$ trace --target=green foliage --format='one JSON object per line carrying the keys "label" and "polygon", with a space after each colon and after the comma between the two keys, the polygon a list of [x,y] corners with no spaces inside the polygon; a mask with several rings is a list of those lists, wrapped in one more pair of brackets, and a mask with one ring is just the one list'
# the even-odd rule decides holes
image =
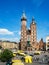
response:
{"label": "green foliage", "polygon": [[0,46],[0,50],[2,47],[3,46]]}
{"label": "green foliage", "polygon": [[0,60],[1,58],[1,52],[0,54]]}
{"label": "green foliage", "polygon": [[1,61],[6,61],[12,58],[13,56],[13,54],[10,50],[6,49],[1,53]]}

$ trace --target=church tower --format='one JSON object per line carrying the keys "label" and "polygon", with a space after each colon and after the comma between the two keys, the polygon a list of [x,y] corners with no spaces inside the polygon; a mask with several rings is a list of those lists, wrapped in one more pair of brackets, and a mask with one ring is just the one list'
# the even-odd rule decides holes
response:
{"label": "church tower", "polygon": [[27,41],[27,37],[26,30],[26,23],[27,19],[25,13],[23,12],[21,19],[21,50],[25,50],[26,45]]}
{"label": "church tower", "polygon": [[30,27],[31,31],[31,45],[34,46],[35,45],[37,41],[36,34],[36,24],[34,18],[32,18],[32,22]]}

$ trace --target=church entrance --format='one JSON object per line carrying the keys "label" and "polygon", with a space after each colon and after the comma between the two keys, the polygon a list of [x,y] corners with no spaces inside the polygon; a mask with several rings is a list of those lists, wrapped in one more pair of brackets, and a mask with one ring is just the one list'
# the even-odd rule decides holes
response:
{"label": "church entrance", "polygon": [[29,40],[28,42],[27,40],[27,51],[32,51],[32,47]]}

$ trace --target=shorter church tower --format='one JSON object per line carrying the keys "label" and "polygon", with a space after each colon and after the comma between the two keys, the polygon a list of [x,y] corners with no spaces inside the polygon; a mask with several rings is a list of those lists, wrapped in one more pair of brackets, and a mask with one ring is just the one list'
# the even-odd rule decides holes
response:
{"label": "shorter church tower", "polygon": [[37,42],[36,31],[36,24],[34,18],[32,18],[32,22],[30,26],[31,32],[31,45],[34,47]]}

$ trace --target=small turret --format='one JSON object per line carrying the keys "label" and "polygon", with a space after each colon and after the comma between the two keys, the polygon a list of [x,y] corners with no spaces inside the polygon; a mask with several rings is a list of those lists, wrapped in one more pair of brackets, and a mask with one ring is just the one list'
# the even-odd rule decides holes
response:
{"label": "small turret", "polygon": [[32,24],[36,24],[35,21],[34,16],[32,19]]}

